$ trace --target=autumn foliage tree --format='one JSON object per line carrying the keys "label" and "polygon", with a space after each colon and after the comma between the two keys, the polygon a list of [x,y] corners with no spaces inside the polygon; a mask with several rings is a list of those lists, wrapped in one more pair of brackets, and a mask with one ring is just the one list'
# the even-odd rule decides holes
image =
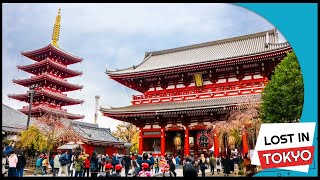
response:
{"label": "autumn foliage tree", "polygon": [[135,152],[138,150],[139,144],[139,134],[138,130],[134,125],[130,123],[123,122],[119,124],[118,124],[115,131],[112,132],[113,135],[118,138],[126,142],[132,143],[132,147],[130,149],[131,152]]}
{"label": "autumn foliage tree", "polygon": [[51,147],[48,147],[47,139],[46,135],[42,132],[40,130],[38,127],[31,125],[27,130],[23,131],[22,131],[20,139],[17,143],[17,147],[22,148],[29,149],[34,151],[38,151],[42,152],[45,151]]}

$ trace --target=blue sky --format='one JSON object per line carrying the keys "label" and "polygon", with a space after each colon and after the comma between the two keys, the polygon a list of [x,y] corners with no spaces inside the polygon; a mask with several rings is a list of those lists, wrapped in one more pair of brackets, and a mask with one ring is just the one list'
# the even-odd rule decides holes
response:
{"label": "blue sky", "polygon": [[[69,78],[67,82],[84,85],[84,89],[67,93],[69,97],[86,100],[82,105],[67,106],[68,112],[86,115],[84,122],[93,122],[95,106],[95,95],[100,95],[100,106],[105,107],[129,106],[132,95],[139,93],[113,81],[105,73],[106,68],[111,70],[124,68],[138,64],[142,61],[145,52],[155,51],[222,39],[237,36],[268,30],[274,28],[268,21],[253,12],[239,6],[231,4],[79,4],[59,3],[15,4],[11,3],[2,5],[2,78],[2,102],[14,108],[19,109],[28,104],[8,98],[7,94],[15,94],[26,93],[28,88],[12,84],[12,79],[23,79],[28,78],[32,75],[16,68],[17,65],[27,65],[35,62],[20,55],[22,51],[34,50],[46,46],[51,42],[52,30],[58,9],[61,8],[61,22],[60,37],[58,43],[60,48],[68,52],[84,59],[82,63],[67,66],[71,69],[83,71],[83,76]],[[114,130],[119,121],[102,116],[99,111],[98,124],[103,127],[109,127]],[[281,35],[279,41],[285,41]]]}

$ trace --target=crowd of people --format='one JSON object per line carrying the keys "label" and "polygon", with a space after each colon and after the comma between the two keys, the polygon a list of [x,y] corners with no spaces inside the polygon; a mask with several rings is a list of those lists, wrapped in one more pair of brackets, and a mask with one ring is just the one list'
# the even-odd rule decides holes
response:
{"label": "crowd of people", "polygon": [[[177,177],[176,169],[182,168],[184,178],[185,177],[197,177],[199,173],[204,178],[206,175],[206,169],[210,169],[210,175],[223,173],[225,177],[228,176],[232,173],[237,174],[239,170],[239,164],[243,162],[244,166],[244,171],[246,176],[251,176],[255,174],[255,167],[251,165],[251,161],[247,154],[243,156],[237,155],[213,157],[213,153],[209,155],[201,154],[199,158],[197,155],[185,156],[182,160],[179,155],[174,156],[170,154],[165,156],[154,155],[151,153],[143,153],[142,155],[131,153],[127,155],[122,155],[114,153],[110,157],[108,154],[104,155],[93,152],[89,155],[83,151],[63,150],[56,155],[52,155],[49,159],[45,153],[39,155],[36,161],[34,175],[52,174],[54,176],[83,177],[117,177],[122,175],[123,173],[125,177]],[[22,151],[17,152],[7,147],[3,154],[2,164],[3,168],[2,174],[4,174],[4,169],[8,169],[8,177],[22,177],[26,163],[26,160]]]}

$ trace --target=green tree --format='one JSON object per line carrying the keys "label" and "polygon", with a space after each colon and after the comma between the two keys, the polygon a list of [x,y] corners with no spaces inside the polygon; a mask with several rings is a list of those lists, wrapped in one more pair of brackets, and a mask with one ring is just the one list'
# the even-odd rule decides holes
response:
{"label": "green tree", "polygon": [[123,122],[119,124],[118,124],[115,131],[112,132],[113,135],[118,138],[126,142],[132,143],[132,147],[130,149],[131,152],[135,152],[138,150],[139,146],[139,132],[137,128],[132,124],[130,123]]}
{"label": "green tree", "polygon": [[275,69],[270,81],[268,83],[264,89],[262,95],[262,100],[261,104],[260,111],[261,118],[264,123],[284,123],[299,122],[302,112],[303,103],[304,97],[303,81],[302,74],[296,55],[292,51],[281,61]]}

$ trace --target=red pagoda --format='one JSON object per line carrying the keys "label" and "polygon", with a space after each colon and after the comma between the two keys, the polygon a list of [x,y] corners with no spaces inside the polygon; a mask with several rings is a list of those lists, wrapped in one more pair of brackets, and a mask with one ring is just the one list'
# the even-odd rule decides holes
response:
{"label": "red pagoda", "polygon": [[[278,34],[275,28],[267,31],[231,38],[160,51],[146,52],[143,61],[138,65],[124,69],[106,72],[110,78],[126,86],[142,93],[141,95],[134,95],[132,99],[132,105],[122,107],[100,108],[103,115],[119,120],[132,123],[140,129],[139,153],[148,152],[161,155],[169,154],[176,155],[198,155],[204,150],[200,142],[206,140],[203,133],[206,128],[219,121],[226,121],[228,115],[232,110],[240,108],[239,104],[259,103],[261,99],[261,92],[270,78],[275,67],[292,49],[288,42],[279,43]],[[219,153],[219,141],[215,134],[214,141],[214,153],[216,157]],[[210,147],[204,142],[207,152]],[[243,132],[243,139],[247,136],[247,132]],[[244,153],[248,152],[248,148],[243,148]]]}
{"label": "red pagoda", "polygon": [[[45,47],[35,50],[20,53],[24,56],[32,60],[36,61],[34,64],[19,66],[17,68],[34,75],[27,79],[13,80],[13,83],[26,87],[35,87],[32,105],[31,114],[32,117],[40,117],[47,113],[53,113],[58,115],[61,117],[73,120],[78,119],[84,119],[83,115],[68,113],[67,110],[61,107],[66,106],[81,104],[85,101],[68,97],[64,92],[79,90],[83,88],[83,86],[67,82],[67,78],[69,78],[82,75],[82,72],[73,70],[67,68],[68,65],[74,64],[82,61],[83,59],[70,54],[59,48],[58,43],[60,28],[60,8],[54,25],[52,37],[52,43]],[[7,95],[11,98],[29,103],[30,99],[29,94],[15,94]],[[29,114],[29,106],[24,106],[20,111],[26,114]]]}

